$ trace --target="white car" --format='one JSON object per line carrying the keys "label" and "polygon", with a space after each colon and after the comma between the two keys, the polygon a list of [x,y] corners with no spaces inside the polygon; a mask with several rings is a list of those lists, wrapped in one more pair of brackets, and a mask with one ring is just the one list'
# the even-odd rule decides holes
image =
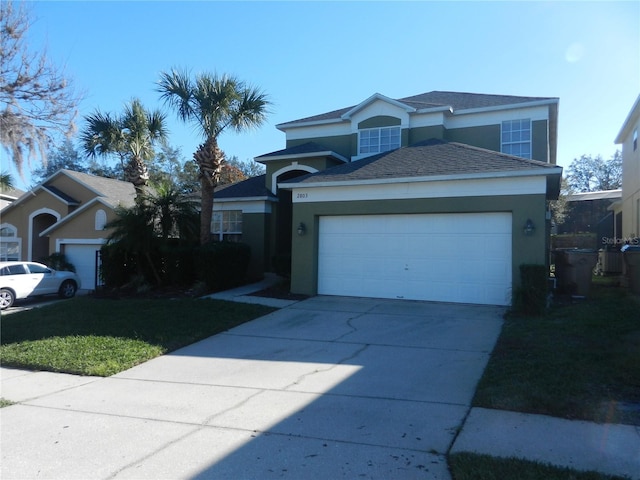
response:
{"label": "white car", "polygon": [[0,309],[4,310],[13,305],[15,300],[34,296],[50,294],[57,294],[62,298],[72,298],[81,285],[79,278],[75,273],[68,271],[57,271],[40,263],[30,262],[8,261],[10,262],[0,262]]}

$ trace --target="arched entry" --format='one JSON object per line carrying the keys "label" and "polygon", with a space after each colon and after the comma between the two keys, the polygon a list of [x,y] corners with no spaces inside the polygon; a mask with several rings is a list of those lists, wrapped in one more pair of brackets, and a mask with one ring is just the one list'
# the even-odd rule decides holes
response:
{"label": "arched entry", "polygon": [[38,261],[50,255],[49,246],[49,238],[39,236],[42,232],[57,222],[60,218],[60,214],[54,210],[48,209],[42,209],[32,213],[29,218],[29,252],[28,259],[34,261]]}

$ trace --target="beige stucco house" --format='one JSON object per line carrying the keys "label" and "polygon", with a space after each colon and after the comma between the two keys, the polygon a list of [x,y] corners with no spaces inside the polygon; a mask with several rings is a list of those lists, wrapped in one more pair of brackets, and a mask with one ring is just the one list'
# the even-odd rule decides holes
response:
{"label": "beige stucco house", "polygon": [[616,232],[616,237],[621,239],[622,243],[628,243],[640,237],[640,149],[638,143],[638,132],[640,128],[640,96],[639,94],[621,129],[615,140],[616,144],[622,145],[623,168],[622,201],[615,206],[617,213],[622,213],[622,230]]}
{"label": "beige stucco house", "polygon": [[118,206],[131,207],[135,200],[135,190],[133,184],[116,180],[68,170],[61,169],[34,188],[0,210],[0,260],[38,261],[56,252],[64,254],[80,276],[83,288],[94,289],[96,285],[98,266],[98,252],[109,236],[105,225],[116,218],[115,210]]}

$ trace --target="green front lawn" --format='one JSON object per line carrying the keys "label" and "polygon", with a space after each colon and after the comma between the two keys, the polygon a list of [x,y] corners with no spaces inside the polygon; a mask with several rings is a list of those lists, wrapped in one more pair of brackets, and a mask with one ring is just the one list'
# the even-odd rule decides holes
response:
{"label": "green front lawn", "polygon": [[1,316],[0,362],[4,366],[86,375],[109,376],[156,357],[269,313],[275,309],[269,307],[207,299],[138,299],[112,300],[87,297],[80,297],[41,308]]}
{"label": "green front lawn", "polygon": [[473,402],[473,406],[549,415],[563,418],[640,425],[640,300],[619,288],[595,282],[589,299],[557,305],[546,315],[538,317],[507,316],[502,332],[478,387]]}
{"label": "green front lawn", "polygon": [[457,453],[449,456],[449,466],[453,480],[504,480],[508,479],[527,480],[623,480],[624,477],[610,476],[594,472],[580,472],[571,469],[557,467],[545,464],[512,458],[497,458],[486,455],[480,455],[468,453]]}

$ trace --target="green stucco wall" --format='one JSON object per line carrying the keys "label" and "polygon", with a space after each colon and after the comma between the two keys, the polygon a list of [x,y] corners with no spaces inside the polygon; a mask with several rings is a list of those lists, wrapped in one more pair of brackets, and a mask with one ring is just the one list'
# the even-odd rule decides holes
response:
{"label": "green stucco wall", "polygon": [[450,129],[446,130],[444,139],[449,141],[462,143],[499,152],[501,149],[501,125],[489,125],[464,128]]}
{"label": "green stucco wall", "polygon": [[[512,258],[512,275],[514,291],[519,284],[519,264],[547,264],[545,222],[545,195],[518,195],[516,196],[476,197],[374,201],[330,202],[322,203],[295,203],[293,213],[293,223],[296,225],[303,221],[307,227],[307,233],[301,237],[294,232],[292,236],[292,271],[291,292],[309,295],[317,294],[318,256],[318,231],[319,217],[326,215],[406,214],[505,212],[511,212],[513,221]],[[525,236],[522,230],[527,219],[531,219],[537,227],[533,236]]]}
{"label": "green stucco wall", "polygon": [[269,244],[271,225],[271,214],[259,213],[243,213],[242,217],[243,223],[243,227],[242,242],[250,246],[251,250],[251,258],[248,273],[249,279],[260,278],[264,272],[270,270]]}
{"label": "green stucco wall", "polygon": [[358,124],[358,129],[377,128],[391,126],[397,126],[401,124],[401,120],[399,118],[388,116],[376,116],[367,119],[363,121]]}
{"label": "green stucco wall", "polygon": [[545,119],[540,121],[532,121],[532,159],[544,162],[549,162],[548,135],[548,123]]}
{"label": "green stucco wall", "polygon": [[408,146],[434,138],[439,139],[443,139],[445,134],[446,129],[441,125],[435,125],[435,126],[412,128],[414,129],[408,129],[407,136],[407,143],[405,144],[403,139],[403,145],[407,145]]}

